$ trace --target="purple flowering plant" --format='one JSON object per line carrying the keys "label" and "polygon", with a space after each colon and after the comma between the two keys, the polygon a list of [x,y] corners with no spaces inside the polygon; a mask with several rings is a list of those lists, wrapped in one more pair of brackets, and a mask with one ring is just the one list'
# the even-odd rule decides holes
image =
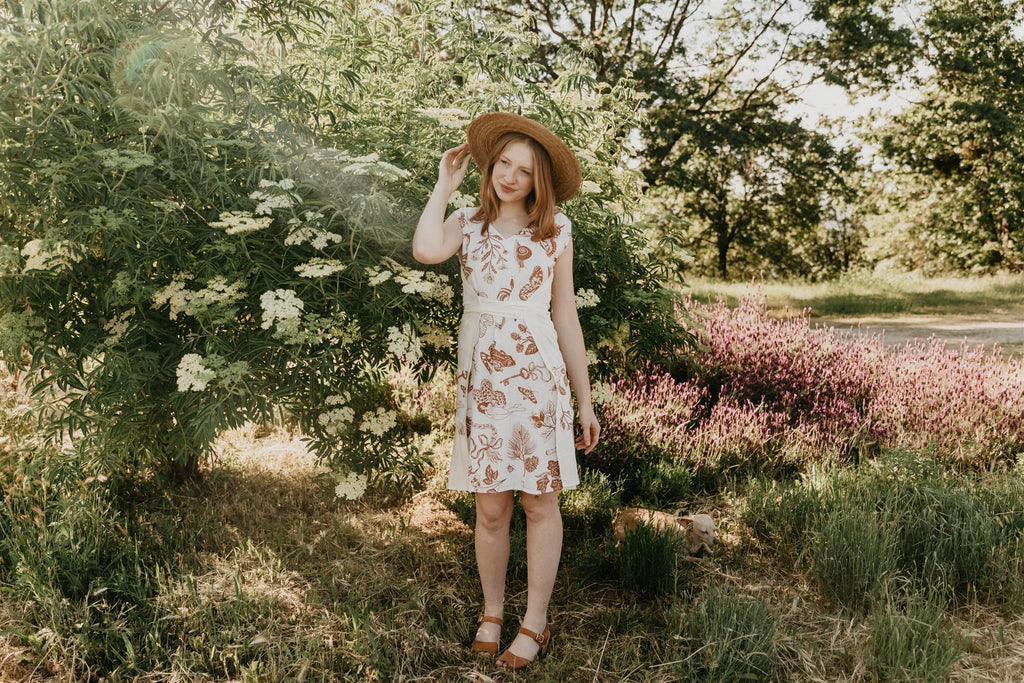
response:
{"label": "purple flowering plant", "polygon": [[705,484],[733,470],[770,471],[801,469],[810,463],[831,460],[850,461],[885,448],[931,449],[939,459],[978,469],[1017,459],[1024,453],[1024,362],[976,347],[953,348],[936,338],[888,350],[879,337],[861,337],[812,324],[806,314],[787,318],[771,317],[764,302],[748,297],[732,309],[722,301],[706,305],[690,299],[683,302],[683,318],[704,323],[695,332],[701,346],[683,350],[673,371],[649,365],[611,381],[611,397],[600,407],[604,428],[603,443],[583,464],[616,476],[627,476],[643,460],[671,459],[692,467]]}

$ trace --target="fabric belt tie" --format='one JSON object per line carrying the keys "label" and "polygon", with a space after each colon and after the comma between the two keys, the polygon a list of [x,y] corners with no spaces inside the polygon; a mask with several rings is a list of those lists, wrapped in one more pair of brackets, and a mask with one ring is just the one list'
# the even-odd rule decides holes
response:
{"label": "fabric belt tie", "polygon": [[464,314],[488,314],[509,317],[520,317],[549,314],[549,308],[542,303],[532,304],[525,302],[521,303],[493,300],[483,300],[474,294],[472,297],[464,297]]}

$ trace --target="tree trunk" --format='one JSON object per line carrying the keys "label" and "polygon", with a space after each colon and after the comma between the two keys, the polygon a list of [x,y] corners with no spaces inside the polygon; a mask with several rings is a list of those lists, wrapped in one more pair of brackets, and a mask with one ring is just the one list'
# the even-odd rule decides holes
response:
{"label": "tree trunk", "polygon": [[717,253],[717,261],[719,277],[725,280],[728,275],[728,252],[731,245],[731,235],[727,225],[723,223],[715,226]]}

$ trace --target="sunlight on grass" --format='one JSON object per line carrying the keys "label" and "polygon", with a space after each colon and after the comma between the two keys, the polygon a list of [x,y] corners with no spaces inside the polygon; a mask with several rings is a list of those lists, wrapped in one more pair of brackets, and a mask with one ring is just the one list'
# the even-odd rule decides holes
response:
{"label": "sunlight on grass", "polygon": [[725,282],[697,278],[688,280],[689,290],[699,301],[712,301],[721,296],[732,306],[742,298],[750,295],[763,296],[772,312],[781,313],[787,308],[796,313],[809,308],[812,316],[858,316],[915,313],[941,314],[948,313],[1011,315],[1022,310],[1024,299],[1024,274],[1003,274],[984,277],[926,277],[915,273],[857,271],[843,275],[835,280],[812,283],[801,281],[779,282],[756,281],[746,282]]}

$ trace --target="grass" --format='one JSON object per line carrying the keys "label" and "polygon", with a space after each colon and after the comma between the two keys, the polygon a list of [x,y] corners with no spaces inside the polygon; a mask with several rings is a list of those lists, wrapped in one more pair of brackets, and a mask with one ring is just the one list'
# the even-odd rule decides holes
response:
{"label": "grass", "polygon": [[906,596],[898,596],[888,601],[872,620],[866,656],[866,666],[873,680],[890,682],[945,681],[950,667],[961,655],[960,638],[945,618],[941,602],[921,593],[913,593]]}
{"label": "grass", "polygon": [[811,317],[882,316],[904,314],[948,315],[953,314],[1009,316],[1021,314],[1024,300],[1024,275],[1003,274],[984,277],[926,277],[918,274],[890,272],[853,272],[832,280],[814,283],[802,282],[725,282],[703,279],[688,280],[689,289],[696,299],[707,302],[722,296],[733,306],[746,295],[758,292],[762,294],[771,310],[780,313],[788,309],[795,312],[810,309]]}
{"label": "grass", "polygon": [[782,647],[782,629],[777,616],[765,598],[748,595],[729,586],[712,584],[692,607],[672,610],[671,618],[678,622],[683,639],[689,646],[689,653],[675,664],[675,670],[682,680],[697,681],[740,681],[744,680],[769,681],[786,679],[787,658]]}
{"label": "grass", "polygon": [[[76,525],[93,513],[110,524],[91,536],[120,552],[116,572],[127,583],[119,603],[93,581],[75,603],[60,605],[61,589],[21,587],[53,598],[46,606],[26,592],[7,592],[0,606],[0,678],[7,680],[91,680],[103,674],[114,680],[428,680],[453,681],[499,675],[466,652],[480,599],[472,548],[471,507],[434,487],[414,499],[396,503],[381,498],[339,503],[294,435],[282,430],[257,438],[253,429],[227,434],[219,463],[196,485],[136,501],[140,517],[128,544],[116,525],[126,521],[104,505],[79,507]],[[584,490],[567,497],[566,546],[552,604],[554,643],[549,655],[535,666],[529,680],[574,681],[774,680],[821,681],[891,680],[889,675],[914,680],[916,662],[926,657],[930,671],[949,670],[953,680],[1010,680],[1024,673],[1012,640],[1024,630],[1015,612],[940,605],[937,617],[931,604],[881,602],[852,618],[821,589],[817,572],[763,546],[743,504],[748,492],[738,483],[697,504],[717,517],[722,545],[711,558],[690,562],[660,552],[666,544],[644,537],[639,548],[616,547],[606,528],[615,493],[605,478],[588,474]],[[526,598],[525,558],[512,558],[505,643],[512,638]],[[649,576],[629,562],[657,555],[664,567]],[[813,488],[838,490],[852,482],[821,475]],[[1008,480],[991,488],[997,496],[1020,490]],[[954,656],[964,650],[971,676],[961,675]],[[514,544],[523,542],[520,510],[513,530]],[[806,503],[800,516],[816,518]]]}

